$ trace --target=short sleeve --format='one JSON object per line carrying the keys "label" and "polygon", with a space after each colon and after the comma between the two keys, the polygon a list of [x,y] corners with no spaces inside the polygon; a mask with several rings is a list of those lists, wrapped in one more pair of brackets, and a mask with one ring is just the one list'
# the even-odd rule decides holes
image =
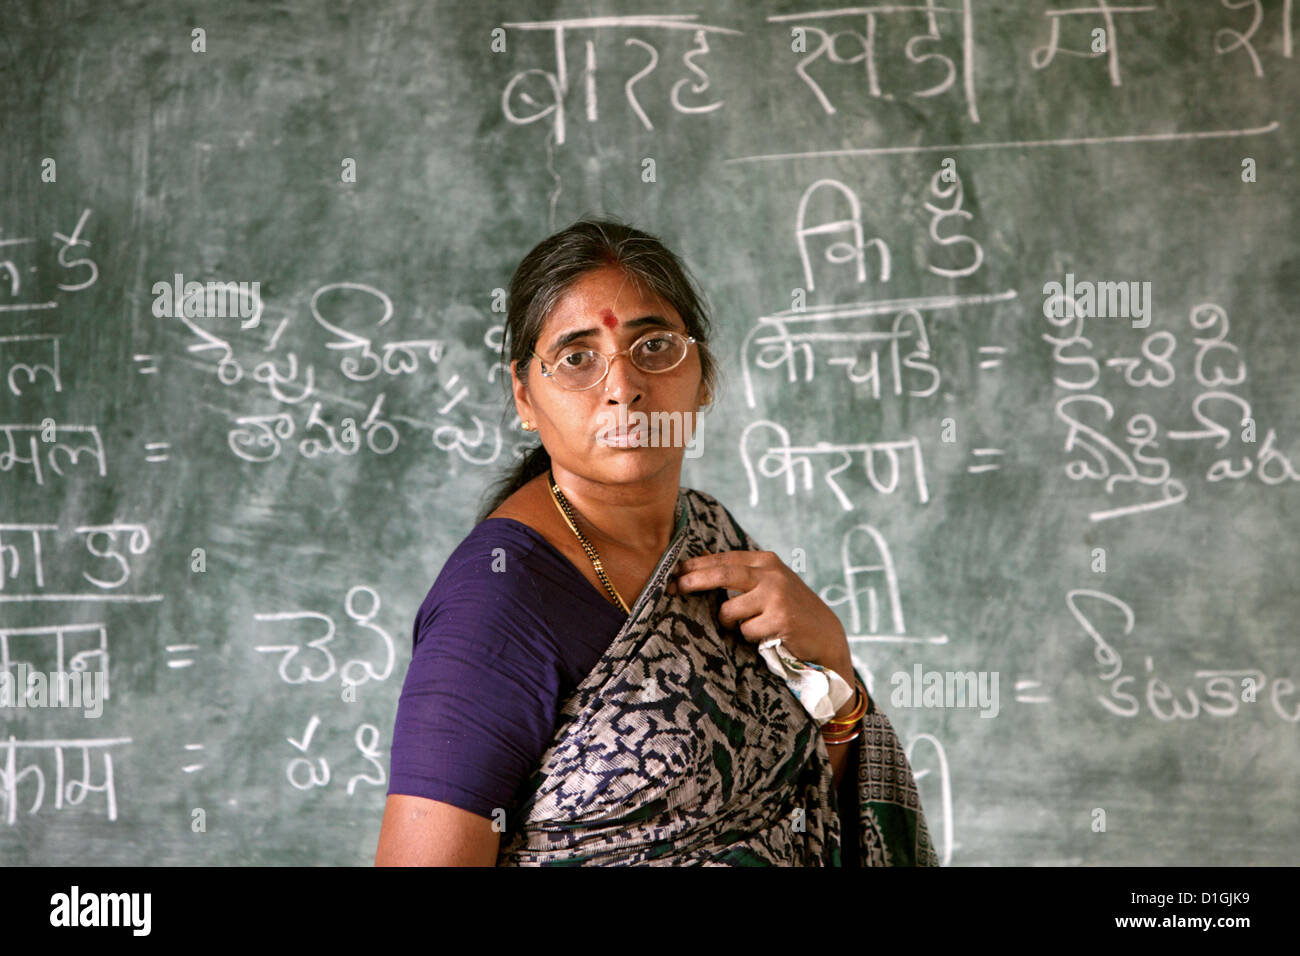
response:
{"label": "short sleeve", "polygon": [[414,622],[412,658],[398,704],[391,755],[389,794],[410,794],[446,802],[488,818],[501,807],[509,820],[518,788],[532,770],[553,736],[563,679],[561,669],[546,651],[555,643],[541,608],[546,604],[537,579],[527,571],[524,550],[531,546],[515,543],[515,554],[482,540],[464,543],[443,568]]}

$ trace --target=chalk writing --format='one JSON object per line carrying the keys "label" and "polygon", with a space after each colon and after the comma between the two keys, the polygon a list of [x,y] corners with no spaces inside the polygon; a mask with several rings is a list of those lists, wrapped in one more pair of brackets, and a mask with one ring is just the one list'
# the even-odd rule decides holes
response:
{"label": "chalk writing", "polygon": [[[566,99],[571,87],[564,39],[575,31],[645,29],[691,32],[693,44],[681,57],[682,66],[691,76],[677,80],[671,87],[669,98],[673,111],[687,115],[709,113],[720,108],[724,101],[711,92],[712,83],[703,60],[710,52],[709,35],[740,35],[738,30],[695,23],[696,15],[655,15],[651,16],[608,16],[559,20],[503,23],[507,30],[550,32],[555,62],[551,70],[532,68],[515,73],[502,90],[501,107],[504,118],[513,125],[526,125],[550,118],[550,133],[556,145],[563,145],[567,137]],[[641,37],[625,37],[619,60],[633,62],[627,47],[643,51],[645,64],[624,83],[624,94],[630,108],[645,129],[654,130],[653,122],[638,98],[635,87],[659,65],[659,49]],[[598,122],[599,116],[596,81],[597,61],[594,41],[588,39],[584,44],[585,60],[583,71],[584,116],[588,122]],[[689,85],[689,97],[682,90]]]}
{"label": "chalk writing", "polygon": [[[0,740],[0,809],[9,825],[15,825],[21,796],[29,796],[25,812],[29,815],[37,813],[46,802],[47,775],[48,767],[35,760],[36,755],[50,754],[53,759],[53,804],[56,811],[81,805],[90,793],[103,793],[107,820],[114,821],[117,817],[117,805],[112,756],[108,748],[133,742],[129,737],[89,739],[19,740],[12,735],[6,740]],[[66,779],[64,750],[80,753],[81,767],[80,776]],[[92,783],[91,750],[102,760],[102,783]],[[33,759],[19,766],[19,753],[30,752]]]}

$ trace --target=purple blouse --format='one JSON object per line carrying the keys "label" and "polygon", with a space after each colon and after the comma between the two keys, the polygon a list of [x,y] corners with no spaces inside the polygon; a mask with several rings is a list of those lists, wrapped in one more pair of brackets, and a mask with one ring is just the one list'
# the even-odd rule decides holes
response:
{"label": "purple blouse", "polygon": [[[510,518],[489,518],[478,524],[448,558],[416,615],[413,630],[413,652],[398,704],[392,745],[388,794],[409,794],[445,802],[485,817],[502,807],[509,830],[525,784],[552,740],[562,704],[593,669],[627,619],[559,550],[531,527]],[[859,745],[854,741],[847,771],[838,792],[844,866],[858,867],[856,771]]]}
{"label": "purple blouse", "polygon": [[553,739],[561,705],[593,669],[627,619],[558,549],[532,528],[511,518],[489,518],[478,524],[450,555],[417,613],[413,629],[413,653],[396,712],[388,793],[416,795],[445,802],[486,817],[502,807],[512,820],[520,789]]}

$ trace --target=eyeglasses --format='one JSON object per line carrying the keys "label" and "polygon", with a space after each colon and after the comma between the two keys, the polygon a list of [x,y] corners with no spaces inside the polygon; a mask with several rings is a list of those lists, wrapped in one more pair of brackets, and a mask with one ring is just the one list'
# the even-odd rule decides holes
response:
{"label": "eyeglasses", "polygon": [[630,348],[609,354],[575,345],[561,352],[551,368],[538,356],[542,374],[567,390],[585,390],[598,384],[606,378],[612,358],[628,354],[633,366],[646,373],[663,373],[677,367],[685,359],[689,346],[697,340],[670,330],[654,330],[637,339]]}

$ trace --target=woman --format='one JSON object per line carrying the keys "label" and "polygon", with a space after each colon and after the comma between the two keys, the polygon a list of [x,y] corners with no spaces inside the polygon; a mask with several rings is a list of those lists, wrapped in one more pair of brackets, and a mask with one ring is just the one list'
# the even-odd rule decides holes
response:
{"label": "woman", "polygon": [[[653,237],[619,223],[583,220],[538,244],[519,264],[508,291],[507,340],[515,403],[523,427],[542,439],[505,480],[442,570],[415,619],[413,656],[397,711],[388,799],[375,863],[468,865],[937,865],[912,775],[889,721],[874,707],[852,666],[847,639],[836,615],[776,556],[760,549],[713,496],[679,486],[681,463],[700,407],[710,404],[717,376],[705,308],[679,260]],[[760,654],[758,643],[779,638],[793,657],[837,674],[858,691],[821,726]],[[666,442],[637,419],[652,415],[687,426]]]}

